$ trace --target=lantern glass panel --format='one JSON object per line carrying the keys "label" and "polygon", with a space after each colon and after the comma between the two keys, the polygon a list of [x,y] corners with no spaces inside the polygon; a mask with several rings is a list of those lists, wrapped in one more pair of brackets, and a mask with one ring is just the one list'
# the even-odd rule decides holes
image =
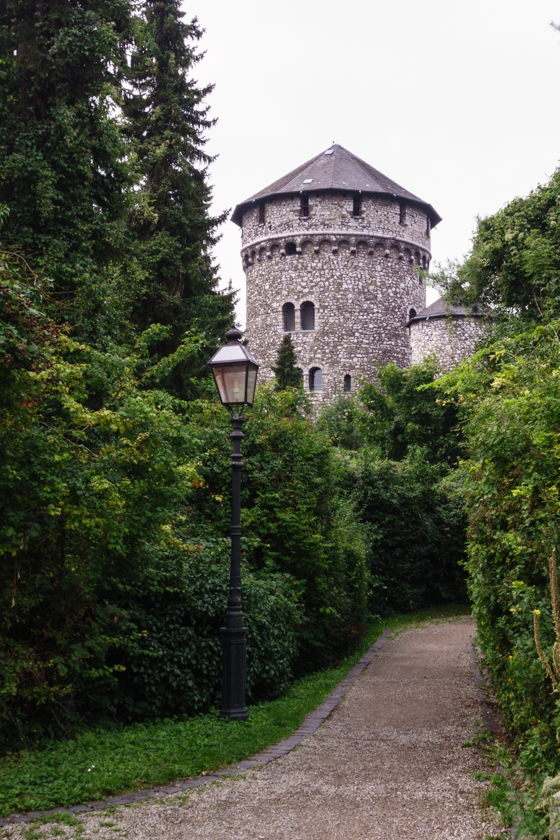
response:
{"label": "lantern glass panel", "polygon": [[246,388],[247,364],[230,364],[222,366],[215,366],[212,368],[221,400],[224,405],[244,405],[246,402]]}
{"label": "lantern glass panel", "polygon": [[253,405],[257,378],[258,368],[251,366],[248,371],[247,378],[247,388],[246,401],[247,405],[251,406]]}

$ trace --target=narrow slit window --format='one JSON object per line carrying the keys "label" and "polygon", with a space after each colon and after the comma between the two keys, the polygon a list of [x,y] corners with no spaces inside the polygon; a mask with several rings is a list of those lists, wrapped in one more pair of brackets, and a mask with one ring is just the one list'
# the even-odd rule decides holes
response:
{"label": "narrow slit window", "polygon": [[295,330],[295,307],[293,303],[285,303],[282,308],[283,316],[283,328],[284,332],[289,332]]}
{"label": "narrow slit window", "polygon": [[258,218],[259,224],[264,224],[265,220],[266,212],[265,208],[266,206],[264,202],[263,202],[259,204],[259,213]]}
{"label": "narrow slit window", "polygon": [[351,375],[348,374],[344,376],[344,392],[350,392],[351,390]]}
{"label": "narrow slit window", "polygon": [[301,309],[301,326],[302,330],[315,330],[315,308],[313,302],[306,301],[302,304]]}
{"label": "narrow slit window", "polygon": [[300,217],[309,217],[309,195],[303,193],[300,197]]}
{"label": "narrow slit window", "polygon": [[362,197],[359,193],[353,196],[353,216],[362,216]]}
{"label": "narrow slit window", "polygon": [[407,207],[406,202],[400,202],[399,215],[399,223],[403,226],[407,224]]}
{"label": "narrow slit window", "polygon": [[310,369],[309,374],[309,391],[322,391],[323,387],[322,376],[322,371],[319,367],[315,367]]}
{"label": "narrow slit window", "polygon": [[426,220],[426,236],[428,236],[429,238],[431,231],[431,224],[429,215],[427,215]]}

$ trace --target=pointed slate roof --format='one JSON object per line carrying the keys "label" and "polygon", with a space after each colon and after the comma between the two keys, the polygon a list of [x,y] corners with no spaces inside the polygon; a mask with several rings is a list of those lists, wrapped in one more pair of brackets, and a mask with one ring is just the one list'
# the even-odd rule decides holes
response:
{"label": "pointed slate roof", "polygon": [[416,196],[341,146],[336,144],[321,153],[249,198],[237,205],[232,215],[232,221],[241,226],[243,214],[251,204],[263,199],[279,195],[292,195],[307,191],[313,192],[331,190],[368,193],[378,195],[383,194],[413,202],[426,208],[430,214],[432,227],[439,223],[441,218],[431,205]]}
{"label": "pointed slate roof", "polygon": [[405,326],[410,326],[410,324],[421,321],[447,317],[490,317],[491,313],[485,308],[479,305],[473,308],[451,305],[443,295],[430,305],[413,317],[409,319]]}

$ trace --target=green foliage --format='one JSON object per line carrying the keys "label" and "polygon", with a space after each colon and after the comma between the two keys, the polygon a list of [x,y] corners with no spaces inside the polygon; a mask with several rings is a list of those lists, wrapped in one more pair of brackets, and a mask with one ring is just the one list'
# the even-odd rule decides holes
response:
{"label": "green foliage", "polygon": [[[163,328],[153,327],[143,335],[132,353],[103,353],[69,339],[19,295],[16,281],[6,287],[0,335],[4,334],[2,417],[0,437],[0,523],[1,667],[0,709],[3,739],[26,738],[32,730],[70,732],[82,719],[123,719],[198,711],[210,707],[219,692],[219,629],[226,605],[228,553],[223,537],[229,530],[229,427],[227,413],[216,403],[183,403],[154,388],[172,360],[196,351],[197,337],[192,337],[172,356],[154,364],[149,357],[150,342],[158,339]],[[296,670],[332,661],[353,647],[365,623],[365,548],[347,505],[338,502],[331,448],[300,411],[305,397],[294,389],[276,394],[264,389],[247,419],[245,448],[244,515],[246,566],[243,574],[249,632],[248,694],[254,700],[277,696]],[[40,364],[30,364],[33,353],[41,355]]]}
{"label": "green foliage", "polygon": [[85,5],[73,2],[36,3],[31,0],[6,0],[0,7],[0,202],[11,210],[2,231],[6,247],[23,255],[38,274],[51,278],[53,285],[44,303],[53,320],[71,324],[72,336],[107,351],[115,344],[134,344],[134,333],[158,323],[169,328],[149,350],[154,361],[175,353],[191,329],[202,337],[188,361],[176,359],[161,384],[179,397],[198,395],[196,381],[205,375],[204,365],[232,317],[233,295],[216,292],[216,271],[209,254],[222,219],[209,216],[210,191],[206,168],[211,159],[203,152],[205,130],[213,124],[202,101],[212,88],[199,89],[189,76],[200,57],[192,45],[202,36],[196,22],[184,25],[175,0],[139,4],[132,0],[92,0]]}
{"label": "green foliage", "polygon": [[462,265],[452,265],[447,272],[434,275],[435,282],[449,290],[452,298],[470,305],[480,303],[493,306],[496,315],[503,315],[517,323],[545,323],[560,316],[560,228],[558,221],[560,194],[560,170],[557,170],[547,184],[538,187],[525,198],[517,198],[493,215],[479,220],[471,254]]}
{"label": "green foliage", "polygon": [[[0,524],[0,638],[0,716],[2,737],[10,742],[39,727],[69,731],[84,715],[135,716],[208,708],[219,689],[217,630],[225,609],[227,586],[227,548],[211,534],[198,534],[194,543],[189,532],[189,503],[202,481],[197,471],[198,450],[185,415],[187,406],[162,391],[149,389],[169,367],[171,357],[153,365],[146,357],[150,342],[162,333],[158,328],[147,332],[131,355],[105,354],[71,340],[36,309],[22,290],[23,274],[5,259],[0,298],[0,504],[4,515]],[[299,612],[296,589],[281,576],[246,575],[250,652],[254,651],[248,677],[250,697],[271,697],[286,686],[297,651],[295,635]],[[196,348],[198,339],[192,338],[173,355],[180,359]]]}
{"label": "green foliage", "polygon": [[275,384],[275,390],[283,390],[288,387],[299,388],[302,386],[302,370],[296,366],[297,362],[296,355],[292,340],[291,333],[286,333],[283,337],[277,354],[276,365],[271,367],[276,377]]}
{"label": "green foliage", "polygon": [[[211,217],[208,211],[211,199],[207,169],[213,158],[204,152],[207,131],[214,123],[204,102],[213,86],[199,88],[190,75],[202,56],[195,48],[203,33],[195,20],[184,24],[178,0],[145,0],[143,16],[136,20],[135,41],[129,77],[133,89],[123,97],[125,131],[134,153],[134,171],[139,187],[134,196],[129,221],[138,242],[137,255],[144,273],[143,289],[135,303],[133,319],[144,329],[156,322],[169,326],[171,331],[153,350],[165,356],[177,349],[186,331],[196,324],[197,331],[206,335],[197,358],[197,368],[202,367],[232,320],[233,294],[216,294],[216,267],[211,264],[210,251],[217,240],[216,230],[226,216]],[[182,397],[186,394],[183,365],[176,365],[166,387]]]}
{"label": "green foliage", "polygon": [[547,570],[548,556],[559,543],[558,484],[560,441],[560,407],[558,381],[560,366],[559,322],[555,322],[512,339],[506,339],[481,352],[444,380],[441,386],[448,394],[457,393],[470,455],[462,470],[461,490],[469,511],[468,552],[469,587],[482,650],[500,706],[505,726],[514,733],[524,766],[536,773],[546,768],[552,773],[559,765],[556,733],[560,720],[549,680],[539,662],[533,638],[533,610],[540,610],[540,630],[545,657],[549,658],[555,637]]}
{"label": "green foliage", "polygon": [[[152,718],[175,714],[196,713],[209,708],[215,701],[221,689],[221,642],[219,629],[223,624],[226,610],[229,578],[229,539],[214,547],[201,547],[188,558],[169,549],[152,550],[151,562],[146,562],[144,574],[130,581],[113,596],[133,618],[140,638],[134,652],[115,657],[125,668],[113,693],[112,701],[120,718]],[[293,676],[293,665],[298,652],[297,629],[301,616],[298,590],[287,576],[256,574],[245,565],[242,575],[245,623],[248,628],[246,685],[248,703],[275,698],[287,689]]]}
{"label": "green foliage", "polygon": [[315,425],[328,436],[334,445],[349,450],[359,450],[365,442],[359,424],[359,419],[363,412],[363,407],[356,397],[340,396],[337,400],[321,409]]}
{"label": "green foliage", "polygon": [[[361,529],[353,523],[347,501],[339,497],[335,464],[331,447],[325,438],[302,413],[306,403],[304,392],[288,389],[276,392],[265,386],[259,389],[254,407],[246,412],[245,439],[243,443],[242,521],[245,557],[250,566],[261,571],[287,574],[295,579],[301,589],[305,612],[299,631],[300,649],[299,668],[327,663],[347,651],[361,631],[367,616],[365,604],[365,546]],[[196,492],[196,512],[201,528],[212,526],[216,533],[225,534],[230,518],[228,418],[218,405],[197,403],[191,413],[191,433],[198,438],[197,450],[205,453],[198,468],[205,485]]]}
{"label": "green foliage", "polygon": [[132,8],[129,0],[91,0],[87,5],[67,2],[38,3],[33,0],[4,0],[0,7],[0,201],[11,209],[3,233],[6,244],[33,258],[35,270],[53,278],[55,295],[52,299],[54,310],[79,327],[81,334],[105,340],[115,332],[121,314],[135,289],[130,269],[135,262],[128,246],[123,217],[132,183],[125,145],[115,111],[115,94],[121,83],[132,21]]}
{"label": "green foliage", "polygon": [[378,458],[375,452],[365,448],[351,458],[343,456],[344,476],[342,484],[367,535],[367,565],[369,576],[369,608],[375,615],[416,609],[424,605],[460,601],[465,598],[466,592],[463,572],[460,565],[464,561],[465,541],[465,514],[461,500],[452,490],[453,476],[446,476],[444,468],[426,463],[422,451],[412,451],[409,458],[399,463]]}
{"label": "green foliage", "polygon": [[440,372],[434,359],[429,358],[421,364],[402,369],[393,364],[387,365],[379,374],[380,389],[375,383],[365,383],[359,393],[359,398],[367,411],[356,414],[358,427],[368,444],[378,447],[383,457],[398,461],[405,459],[412,448],[422,447],[428,461],[433,464],[456,464],[460,449],[460,438],[456,408],[452,401],[439,399],[435,392],[425,386],[433,382]]}

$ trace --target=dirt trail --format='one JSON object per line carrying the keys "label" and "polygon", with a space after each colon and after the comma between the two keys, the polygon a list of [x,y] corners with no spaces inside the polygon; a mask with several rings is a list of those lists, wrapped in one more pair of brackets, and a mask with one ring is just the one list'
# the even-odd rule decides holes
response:
{"label": "dirt trail", "polygon": [[[477,796],[483,785],[472,778],[473,771],[485,768],[478,750],[462,746],[473,736],[480,713],[466,646],[475,629],[468,618],[429,624],[390,639],[354,684],[343,701],[319,731],[286,756],[235,779],[226,779],[189,793],[119,808],[109,817],[102,812],[82,817],[83,838],[115,837],[126,833],[131,840],[378,840],[448,840],[476,840],[499,833],[496,825],[484,824]],[[9,829],[9,837],[24,837],[23,829]]]}

